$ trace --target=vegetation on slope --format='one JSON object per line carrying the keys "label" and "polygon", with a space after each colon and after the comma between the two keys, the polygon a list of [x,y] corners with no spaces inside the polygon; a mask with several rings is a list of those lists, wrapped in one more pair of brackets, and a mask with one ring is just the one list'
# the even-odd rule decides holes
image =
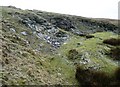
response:
{"label": "vegetation on slope", "polygon": [[[0,11],[2,15],[2,19],[0,22],[2,25],[1,31],[2,36],[0,37],[2,41],[2,56],[0,60],[3,69],[0,75],[2,78],[2,83],[5,85],[62,85],[81,85],[81,87],[84,87],[84,83],[94,84],[90,86],[98,86],[101,82],[98,81],[105,81],[106,83],[99,85],[103,87],[104,84],[108,86],[108,83],[116,85],[119,84],[119,67],[118,65],[120,56],[119,43],[119,39],[110,39],[118,37],[117,32],[118,26],[112,22],[107,20],[93,19],[74,16],[68,15],[57,14],[45,12],[34,10],[23,10],[10,6],[7,7],[2,7],[2,11]],[[87,76],[91,80],[93,81],[89,83]],[[80,66],[80,68],[76,68],[76,66]],[[100,79],[96,79],[97,76]],[[111,79],[112,75],[114,77]]]}

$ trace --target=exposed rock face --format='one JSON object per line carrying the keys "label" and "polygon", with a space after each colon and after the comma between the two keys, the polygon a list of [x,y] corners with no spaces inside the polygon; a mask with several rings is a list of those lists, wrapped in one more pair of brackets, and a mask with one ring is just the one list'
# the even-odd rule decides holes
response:
{"label": "exposed rock face", "polygon": [[[33,13],[28,12],[26,15],[26,13],[14,12],[8,12],[9,15],[16,19],[22,24],[23,24],[27,27],[31,29],[33,33],[35,33],[38,37],[43,39],[54,47],[58,47],[63,43],[69,38],[69,35],[65,33],[60,30],[61,29],[65,31],[68,31],[80,36],[85,36],[88,38],[92,38],[94,36],[88,36],[88,35],[86,36],[86,34],[98,32],[96,31],[108,31],[106,30],[117,32],[115,31],[119,28],[118,27],[112,24],[108,23],[104,23],[90,19],[88,19],[80,17],[71,16],[67,15],[69,16],[64,16],[59,14],[55,15],[49,14],[51,13],[46,13],[38,11],[34,11],[33,9]],[[11,8],[19,10],[21,10],[22,9],[18,9],[14,7],[9,7]],[[22,32],[23,35],[27,35],[26,34]],[[13,28],[12,31],[14,31]]]}
{"label": "exposed rock face", "polygon": [[[65,85],[78,85],[78,83],[76,79],[75,78],[75,73],[77,74],[78,79],[85,81],[90,80],[86,78],[88,77],[91,78],[92,73],[87,72],[88,69],[97,71],[102,70],[106,72],[110,72],[115,70],[114,69],[118,66],[117,65],[116,61],[111,60],[108,55],[109,51],[113,51],[116,53],[112,53],[113,56],[118,54],[120,49],[116,49],[110,50],[110,44],[105,44],[104,45],[103,40],[108,38],[111,37],[115,37],[117,36],[117,32],[118,26],[107,19],[103,20],[99,19],[93,19],[76,16],[59,14],[52,13],[39,11],[37,10],[24,10],[11,6],[6,7],[2,6],[2,12],[0,10],[0,14],[2,13],[2,19],[0,19],[0,23],[2,27],[2,30],[0,26],[0,28],[1,38],[0,36],[1,41],[0,45],[3,45],[0,47],[2,50],[2,58],[0,58],[0,62],[2,65],[3,69],[2,74],[3,84],[8,85],[12,85],[16,84],[21,85],[54,85],[58,86]],[[78,64],[85,67],[86,69],[79,69],[78,68],[77,73],[75,71],[75,66]],[[79,74],[83,75],[83,79],[80,75]],[[118,20],[113,20],[116,21]],[[1,78],[1,73],[0,76]]]}
{"label": "exposed rock face", "polygon": [[72,24],[74,23],[70,20],[68,19],[70,18],[66,18],[56,17],[52,19],[54,22],[51,22],[58,27],[67,31],[72,31],[70,30],[75,29],[75,25]]}
{"label": "exposed rock face", "polygon": [[[44,18],[40,16],[33,14],[24,14],[16,13],[12,14],[14,13],[8,13],[11,15],[15,18],[18,18],[20,23],[24,24],[25,26],[30,28],[34,34],[35,34],[40,38],[44,39],[47,43],[51,44],[52,46],[56,48],[60,46],[62,43],[68,39],[69,35],[68,35],[65,33],[59,30],[61,29],[58,28],[63,28],[59,26],[62,26],[58,24],[59,25],[55,25],[50,23]],[[27,35],[26,32],[21,32],[21,34],[26,35]],[[56,21],[56,23],[55,24],[60,22],[58,21],[60,20],[55,19]],[[62,25],[64,26],[70,26],[68,25]],[[66,21],[65,23],[67,23]]]}

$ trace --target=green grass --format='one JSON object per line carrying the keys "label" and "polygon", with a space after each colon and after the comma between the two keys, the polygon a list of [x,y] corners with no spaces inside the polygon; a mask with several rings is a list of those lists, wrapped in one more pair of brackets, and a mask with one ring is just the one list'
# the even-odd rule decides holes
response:
{"label": "green grass", "polygon": [[[114,71],[117,66],[117,64],[106,55],[105,56],[105,52],[107,52],[111,49],[110,48],[102,43],[104,39],[111,37],[116,37],[118,36],[113,33],[109,32],[102,32],[100,33],[96,33],[92,35],[96,36],[94,38],[86,39],[82,37],[73,36],[71,39],[66,42],[66,44],[65,44],[61,47],[59,53],[60,51],[62,55],[66,56],[69,50],[74,49],[76,49],[79,53],[79,54],[83,55],[85,53],[89,54],[87,55],[87,59],[88,58],[93,62],[88,63],[87,66],[91,66],[95,64],[95,65],[99,64],[102,68],[103,67],[101,70],[109,73],[113,73],[111,72]],[[81,45],[79,46],[77,46],[77,43],[81,43]],[[81,59],[80,57],[76,60],[80,61]],[[100,39],[101,38],[103,39]]]}
{"label": "green grass", "polygon": [[[34,85],[39,84],[37,85],[44,84],[61,84],[74,85],[78,84],[78,83],[75,77],[75,71],[76,67],[75,63],[79,63],[81,61],[83,61],[82,58],[88,59],[91,61],[86,64],[82,64],[80,63],[80,65],[86,68],[95,65],[96,67],[99,63],[101,69],[100,70],[100,71],[105,72],[109,74],[112,74],[118,66],[116,62],[112,60],[109,56],[105,55],[105,53],[110,51],[110,46],[103,44],[103,40],[110,38],[115,38],[118,36],[117,35],[111,32],[102,32],[91,34],[95,36],[95,37],[87,39],[85,37],[81,37],[74,34],[63,29],[59,29],[60,31],[65,33],[69,35],[70,36],[68,40],[59,48],[54,51],[53,53],[49,51],[52,49],[51,45],[44,41],[45,40],[40,39],[33,34],[32,35],[32,30],[20,23],[18,19],[8,15],[8,12],[13,12],[11,13],[17,12],[21,14],[36,14],[33,12],[31,12],[27,10],[21,10],[3,7],[2,14],[4,15],[3,20],[5,20],[9,23],[15,27],[16,32],[10,32],[9,28],[6,28],[6,26],[3,27],[3,36],[5,37],[2,37],[3,48],[7,54],[7,56],[3,58],[4,69],[3,74],[4,79],[3,80],[4,84],[9,84],[9,85],[13,84],[24,85]],[[70,60],[67,55],[71,49],[75,49],[78,53],[79,54],[78,58],[74,60]],[[26,36],[25,36],[20,33],[23,31],[27,31],[25,32],[30,33]],[[27,46],[24,44],[24,41],[30,41],[31,43]],[[39,43],[40,44],[44,45],[40,48],[40,52],[36,50],[39,48]],[[82,26],[81,25],[80,29],[84,29],[86,27]],[[6,59],[9,60],[7,65],[5,62]],[[15,35],[20,39],[16,39]],[[9,50],[11,51],[9,53],[8,49]],[[6,32],[4,32],[5,29]],[[86,29],[87,31],[87,26]]]}
{"label": "green grass", "polygon": [[[66,83],[64,84],[77,84],[77,80],[76,82],[75,78],[74,74],[75,76],[75,70],[73,69],[75,69],[73,65],[69,63],[70,62],[65,59],[58,56],[56,56],[50,63],[49,67],[48,65],[48,70],[52,71],[50,72],[53,73],[56,75],[59,73],[61,74],[60,77],[61,78],[67,81],[65,81]],[[55,72],[51,72],[53,71],[55,71]]]}

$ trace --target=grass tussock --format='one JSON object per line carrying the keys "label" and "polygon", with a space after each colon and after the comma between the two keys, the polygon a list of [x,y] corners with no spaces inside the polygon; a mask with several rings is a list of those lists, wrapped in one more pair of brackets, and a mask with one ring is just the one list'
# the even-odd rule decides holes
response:
{"label": "grass tussock", "polygon": [[113,75],[113,77],[116,79],[110,83],[110,87],[120,87],[120,67],[118,67],[115,71]]}
{"label": "grass tussock", "polygon": [[76,73],[75,76],[79,83],[80,83],[81,87],[89,87],[87,86],[92,87],[119,87],[120,83],[120,73],[119,75],[120,71],[120,68],[117,69],[113,75],[108,75],[107,73],[100,71],[95,71],[87,69],[88,70],[81,68],[83,67],[78,66],[76,69]]}
{"label": "grass tussock", "polygon": [[71,49],[70,51],[69,49],[68,55],[67,55],[69,59],[76,59],[79,53],[78,52],[76,49]]}
{"label": "grass tussock", "polygon": [[110,52],[111,56],[114,60],[120,60],[120,47],[114,47],[116,48],[111,48]]}
{"label": "grass tussock", "polygon": [[103,42],[103,43],[115,46],[120,46],[120,39],[112,38],[108,39],[105,39]]}
{"label": "grass tussock", "polygon": [[115,76],[116,78],[120,83],[120,67],[118,67],[115,72]]}

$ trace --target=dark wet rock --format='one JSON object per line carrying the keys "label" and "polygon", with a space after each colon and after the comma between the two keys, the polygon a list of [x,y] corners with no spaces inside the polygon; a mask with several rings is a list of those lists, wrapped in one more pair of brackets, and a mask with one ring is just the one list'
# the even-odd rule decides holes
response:
{"label": "dark wet rock", "polygon": [[66,30],[67,31],[71,31],[71,28],[75,29],[74,25],[73,25],[72,21],[67,18],[58,17],[54,17],[56,18],[53,18],[54,22],[53,24],[62,29]]}
{"label": "dark wet rock", "polygon": [[95,37],[92,35],[86,35],[86,37],[87,39]]}
{"label": "dark wet rock", "polygon": [[60,31],[55,34],[57,38],[58,37],[67,37],[66,33]]}

